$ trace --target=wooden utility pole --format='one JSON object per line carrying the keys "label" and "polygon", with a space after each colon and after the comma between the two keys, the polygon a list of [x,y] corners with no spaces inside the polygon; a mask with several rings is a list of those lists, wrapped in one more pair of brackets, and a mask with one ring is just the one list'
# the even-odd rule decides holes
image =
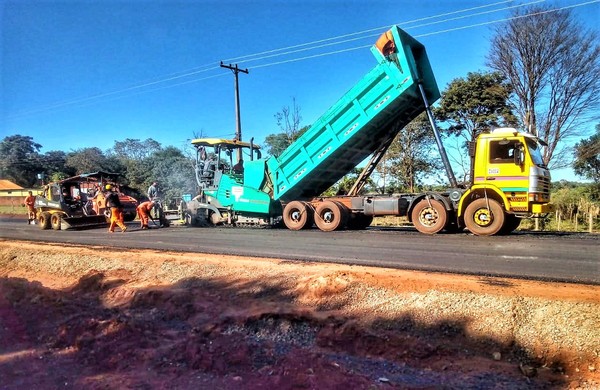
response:
{"label": "wooden utility pole", "polygon": [[[240,110],[239,103],[239,91],[238,76],[239,72],[248,74],[249,73],[248,69],[239,69],[236,63],[234,67],[230,64],[226,66],[221,60],[220,66],[224,68],[230,69],[234,74],[235,84],[235,102],[236,124],[236,131],[235,140],[242,141],[241,128]],[[242,159],[242,154],[240,148],[238,151],[237,161],[240,162]]]}

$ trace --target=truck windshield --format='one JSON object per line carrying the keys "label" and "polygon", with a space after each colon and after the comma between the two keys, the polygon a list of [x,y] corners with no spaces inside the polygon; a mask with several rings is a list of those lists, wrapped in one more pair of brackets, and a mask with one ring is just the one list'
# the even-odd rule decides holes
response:
{"label": "truck windshield", "polygon": [[538,143],[533,140],[529,139],[526,139],[526,143],[531,157],[534,164],[541,167],[545,167],[541,153],[540,146]]}

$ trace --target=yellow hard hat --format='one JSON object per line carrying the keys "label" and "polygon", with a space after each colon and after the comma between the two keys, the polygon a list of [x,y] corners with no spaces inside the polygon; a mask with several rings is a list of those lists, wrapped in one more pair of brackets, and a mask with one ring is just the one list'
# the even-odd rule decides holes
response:
{"label": "yellow hard hat", "polygon": [[108,184],[105,186],[106,191],[107,190],[111,190],[112,189],[112,185]]}

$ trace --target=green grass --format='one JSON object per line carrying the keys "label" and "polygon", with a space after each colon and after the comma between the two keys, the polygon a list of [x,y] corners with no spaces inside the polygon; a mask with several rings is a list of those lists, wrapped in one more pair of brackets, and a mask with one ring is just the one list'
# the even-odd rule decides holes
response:
{"label": "green grass", "polygon": [[375,217],[372,222],[370,226],[411,226],[410,222],[409,222],[407,217],[385,216],[381,217]]}
{"label": "green grass", "polygon": [[27,215],[27,210],[26,208],[19,205],[0,205],[0,214],[7,215],[11,215],[20,214]]}
{"label": "green grass", "polygon": [[[549,218],[540,224],[540,231],[546,231],[553,232],[557,231],[566,232],[589,232],[587,222],[582,220],[578,224],[576,229],[574,224],[570,221],[561,221],[560,230],[559,230],[556,222],[553,218]],[[375,217],[371,225],[372,226],[388,227],[405,226],[412,226],[406,217],[384,216],[386,217]],[[535,221],[532,219],[524,219],[521,224],[518,230],[531,231],[535,231]],[[600,221],[597,217],[595,220],[594,232],[596,233],[600,231]]]}

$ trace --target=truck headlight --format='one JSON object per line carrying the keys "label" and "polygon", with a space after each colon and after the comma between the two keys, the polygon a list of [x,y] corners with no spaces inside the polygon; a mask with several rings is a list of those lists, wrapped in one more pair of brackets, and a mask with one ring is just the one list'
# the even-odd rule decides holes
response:
{"label": "truck headlight", "polygon": [[532,202],[538,202],[542,200],[542,195],[538,193],[530,193],[529,196],[529,201]]}

